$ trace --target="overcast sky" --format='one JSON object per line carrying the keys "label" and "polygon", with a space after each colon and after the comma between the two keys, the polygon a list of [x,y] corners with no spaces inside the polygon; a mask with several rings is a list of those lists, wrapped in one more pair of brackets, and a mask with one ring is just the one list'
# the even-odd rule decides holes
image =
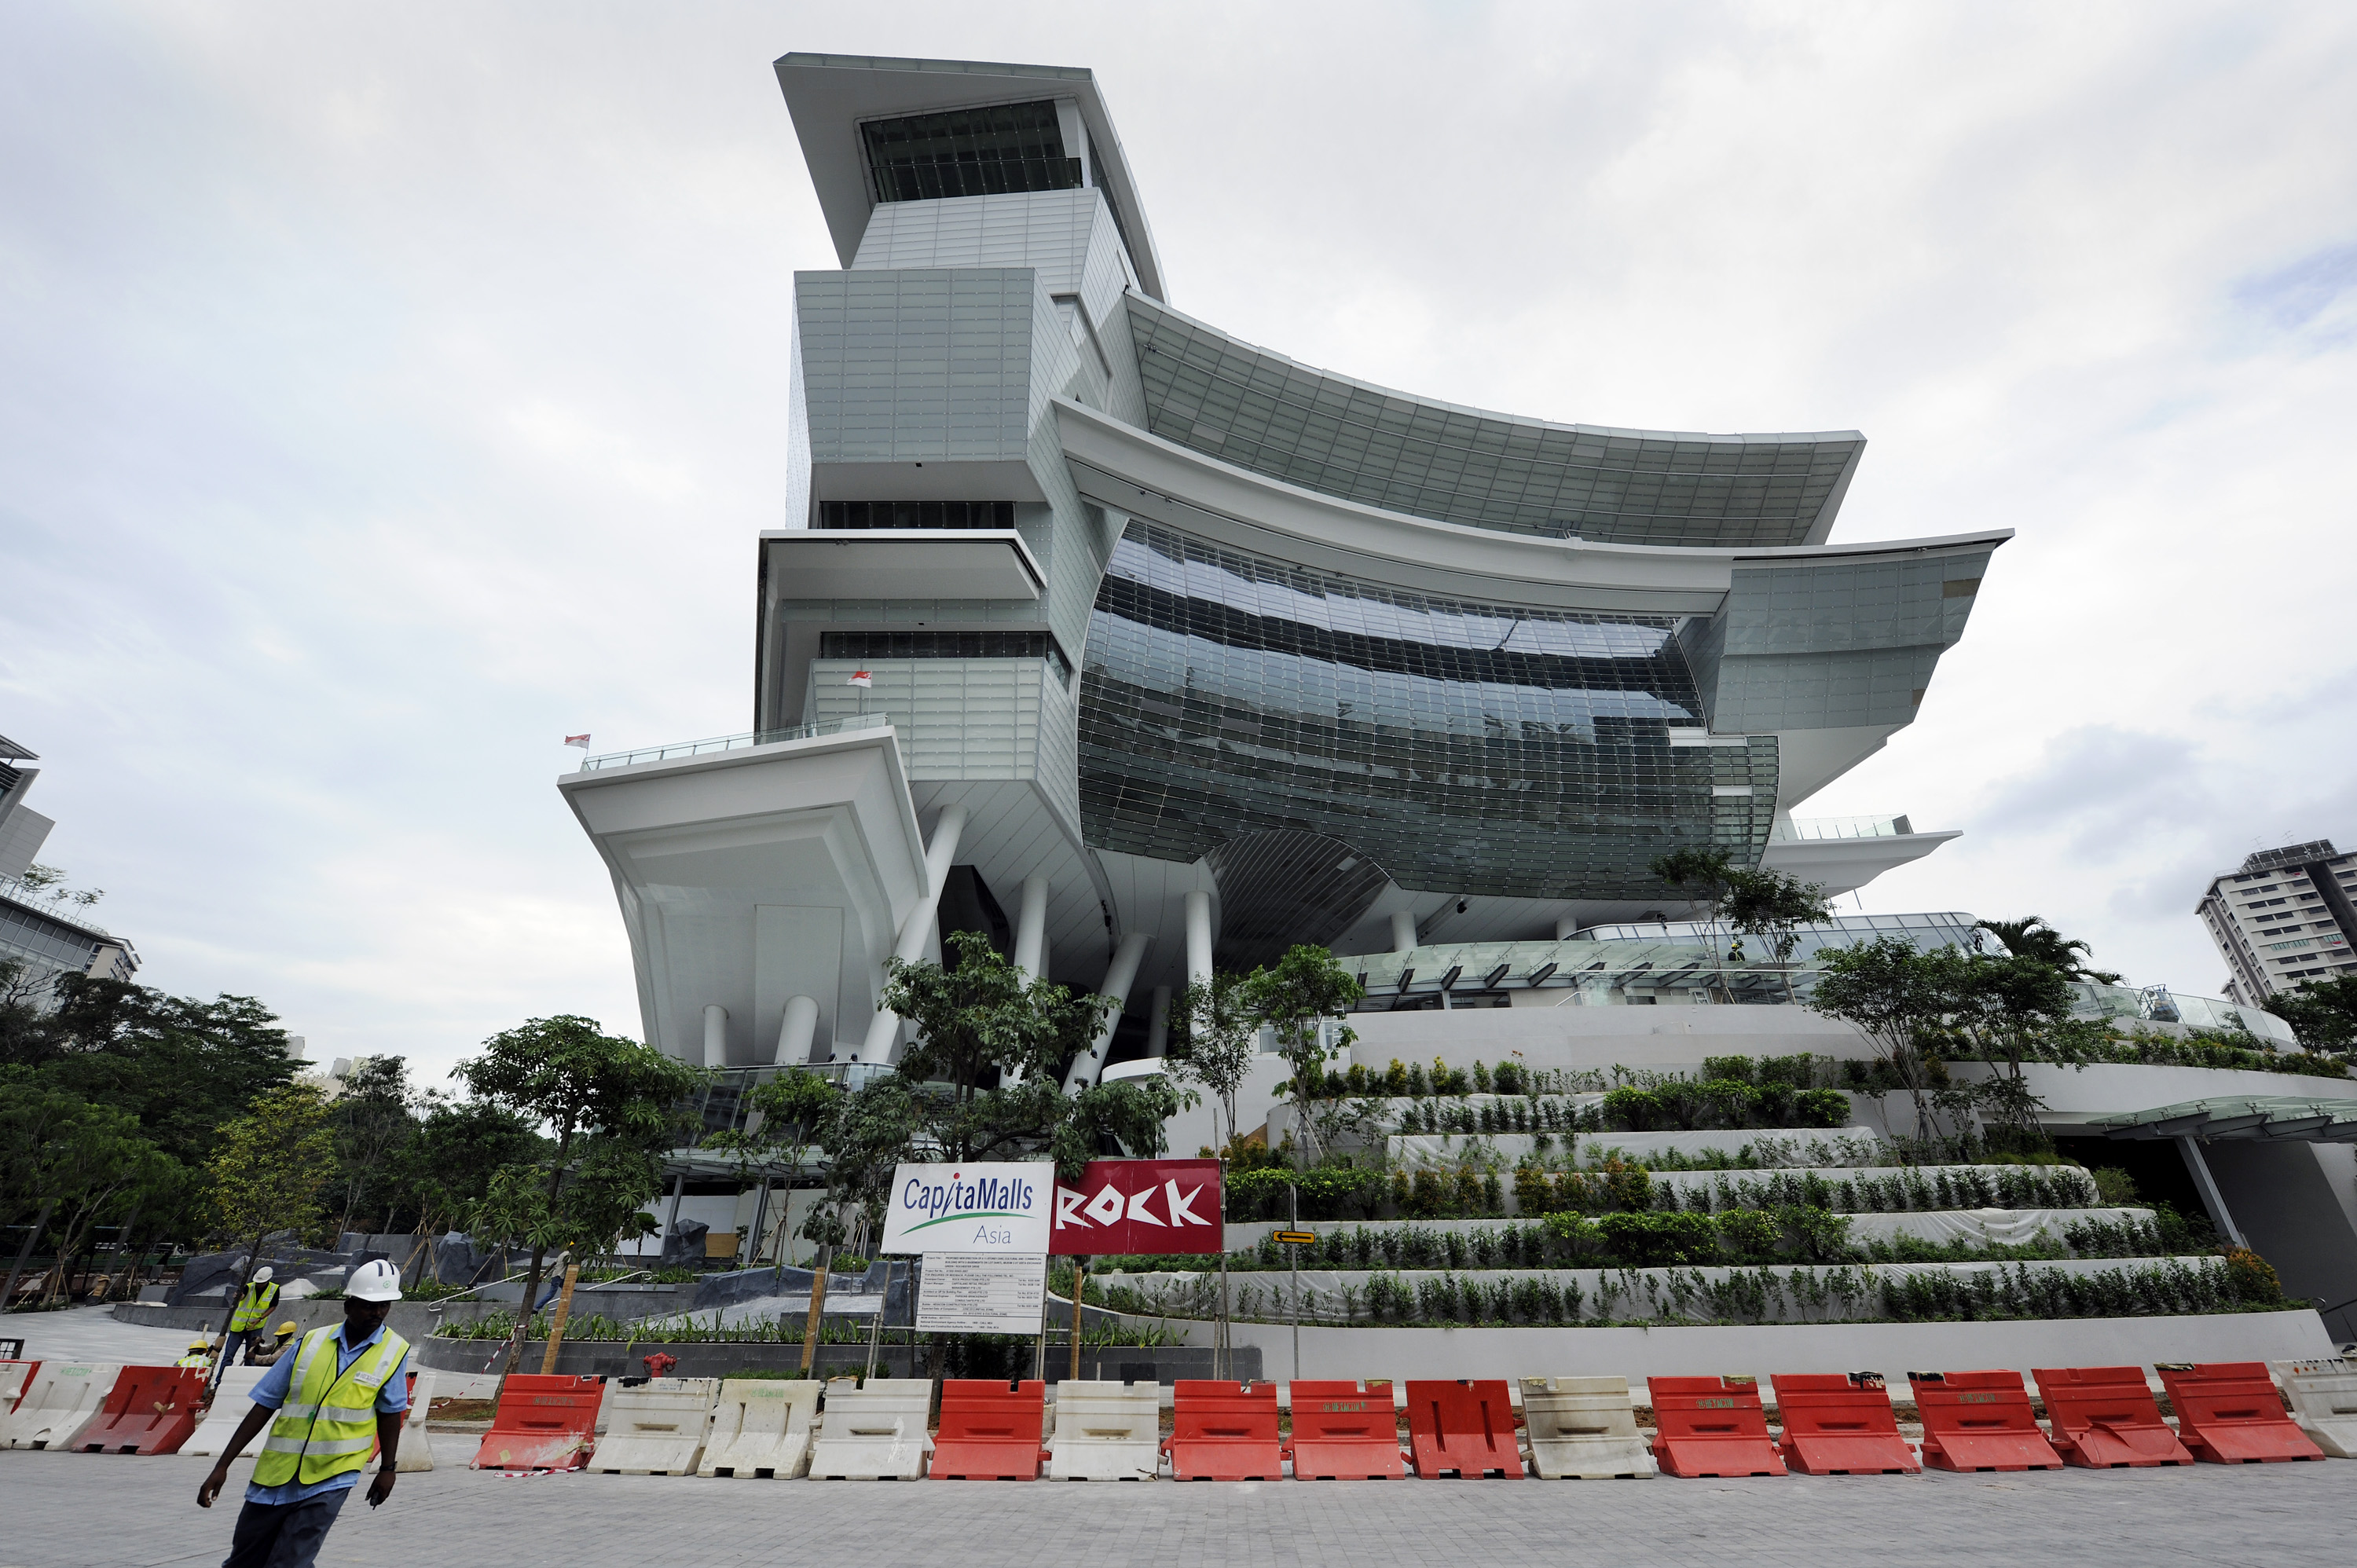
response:
{"label": "overcast sky", "polygon": [[791,272],[836,266],[769,62],[791,48],[1092,66],[1120,128],[1178,307],[1298,360],[1434,396],[1557,420],[1726,432],[1861,428],[1870,440],[1836,540],[2016,529],[1913,726],[1803,812],[1898,811],[1965,837],[1866,891],[1866,908],[2047,915],[2136,981],[2213,994],[2223,972],[2191,909],[2207,878],[2256,846],[2321,836],[2357,845],[2357,605],[2351,475],[2357,388],[2357,7],[2323,5],[59,5],[5,0],[0,39],[0,732],[43,754],[32,804],[59,821],[42,858],[107,891],[95,914],[136,943],[152,985],[263,997],[319,1058],[398,1051],[433,1078],[490,1031],[560,1010],[639,1030],[626,944],[607,878],[553,786],[584,729],[601,750],[748,728],[756,531],[781,521]]}

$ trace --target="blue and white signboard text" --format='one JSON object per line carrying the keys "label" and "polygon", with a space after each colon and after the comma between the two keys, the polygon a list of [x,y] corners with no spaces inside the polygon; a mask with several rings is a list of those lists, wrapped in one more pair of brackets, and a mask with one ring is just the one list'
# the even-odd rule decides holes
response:
{"label": "blue and white signboard text", "polygon": [[942,1253],[1046,1255],[1056,1179],[1052,1161],[1017,1163],[899,1165],[893,1177],[880,1251],[887,1253]]}

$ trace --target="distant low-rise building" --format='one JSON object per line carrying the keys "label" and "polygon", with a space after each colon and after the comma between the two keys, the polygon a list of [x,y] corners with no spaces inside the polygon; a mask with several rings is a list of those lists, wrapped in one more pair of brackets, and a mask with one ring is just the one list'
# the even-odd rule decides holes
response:
{"label": "distant low-rise building", "polygon": [[2244,1005],[2262,1005],[2268,998],[2297,989],[2300,984],[2357,972],[2357,854],[2341,854],[2330,840],[2319,840],[2254,854],[2236,870],[2212,879],[2196,909],[2229,969],[2228,997]]}
{"label": "distant low-rise building", "polygon": [[29,809],[25,800],[39,769],[23,765],[38,760],[35,753],[0,736],[0,961],[16,960],[27,966],[26,981],[42,988],[57,975],[69,972],[129,982],[140,964],[131,942],[113,935],[77,911],[81,908],[27,885],[26,877],[54,824],[52,820]]}

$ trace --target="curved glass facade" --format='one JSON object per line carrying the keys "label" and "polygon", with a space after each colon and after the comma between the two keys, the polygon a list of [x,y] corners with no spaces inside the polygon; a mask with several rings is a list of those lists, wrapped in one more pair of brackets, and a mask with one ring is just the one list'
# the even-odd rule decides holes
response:
{"label": "curved glass facade", "polygon": [[1114,551],[1095,600],[1083,664],[1080,727],[1082,812],[1088,843],[1120,852],[1190,863],[1226,840],[1268,831],[1320,833],[1358,847],[1408,888],[1545,898],[1643,898],[1660,894],[1647,863],[1681,844],[1717,843],[1749,864],[1766,843],[1777,785],[1775,740],[1759,736],[1741,746],[1672,745],[1673,727],[1698,738],[1703,714],[1673,618],[1578,614],[1437,599],[1238,552],[1161,525],[1133,519]]}
{"label": "curved glass facade", "polygon": [[1301,488],[1411,515],[1500,531],[1647,545],[1750,548],[1804,544],[1820,523],[1828,529],[1846,478],[1865,443],[1859,435],[1712,436],[1552,424],[1428,401],[1304,367],[1133,296],[1128,308],[1151,432],[1168,441]]}

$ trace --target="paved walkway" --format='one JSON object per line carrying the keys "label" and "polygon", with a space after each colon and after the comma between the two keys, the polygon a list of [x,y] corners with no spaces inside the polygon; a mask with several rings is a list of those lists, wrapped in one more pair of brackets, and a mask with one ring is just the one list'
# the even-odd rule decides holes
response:
{"label": "paved walkway", "polygon": [[[513,1562],[589,1568],[805,1563],[942,1563],[964,1568],[1361,1568],[1603,1563],[1617,1568],[1696,1563],[1824,1568],[2068,1561],[2075,1564],[2347,1564],[2357,1530],[2357,1461],[2158,1471],[1727,1481],[1184,1484],[747,1482],[574,1475],[514,1480],[463,1469],[476,1439],[436,1434],[436,1471],[402,1477],[393,1501],[373,1514],[358,1499],[343,1514],[320,1561],[338,1568]],[[0,1452],[0,1568],[219,1563],[235,1517],[234,1493],[209,1513],[193,1506],[201,1461]]]}

